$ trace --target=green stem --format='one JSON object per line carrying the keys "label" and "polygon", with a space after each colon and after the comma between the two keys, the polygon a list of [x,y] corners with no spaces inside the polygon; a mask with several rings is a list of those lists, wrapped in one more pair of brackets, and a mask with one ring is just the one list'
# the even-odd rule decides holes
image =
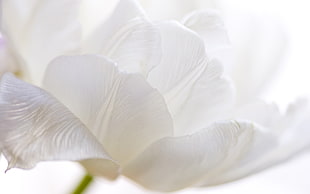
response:
{"label": "green stem", "polygon": [[73,194],[82,194],[87,188],[93,180],[93,177],[91,175],[87,174],[82,178],[82,179],[79,184],[72,193]]}

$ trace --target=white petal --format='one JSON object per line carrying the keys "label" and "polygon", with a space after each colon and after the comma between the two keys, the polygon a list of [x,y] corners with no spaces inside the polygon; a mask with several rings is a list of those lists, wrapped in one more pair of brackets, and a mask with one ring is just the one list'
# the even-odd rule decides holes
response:
{"label": "white petal", "polygon": [[232,64],[233,57],[232,53],[232,49],[226,28],[223,20],[220,13],[217,10],[207,9],[205,10],[197,10],[192,12],[188,14],[183,18],[182,22],[185,26],[194,31],[204,40],[204,44],[206,48],[208,56],[218,60],[225,66],[225,71],[228,65],[229,68]]}
{"label": "white petal", "polygon": [[273,103],[267,103],[263,101],[259,100],[253,101],[238,108],[235,112],[233,117],[239,119],[250,120],[259,124],[275,135],[280,136],[288,130],[295,127],[299,123],[303,116],[307,108],[307,101],[304,99],[300,99],[295,102],[289,105],[286,111],[282,113],[279,109],[277,105]]}
{"label": "white petal", "polygon": [[277,134],[284,130],[282,126],[285,121],[279,109],[276,105],[277,104],[270,103],[270,104],[260,100],[257,100],[250,103],[244,105],[238,108],[236,108],[236,110],[233,116],[235,118],[253,121],[268,129],[272,130],[273,134]]}
{"label": "white petal", "polygon": [[80,162],[84,167],[86,169],[88,173],[94,176],[103,176],[108,179],[111,180],[115,180],[120,174],[119,170],[114,163],[105,161],[98,159],[89,159],[81,161]]}
{"label": "white petal", "polygon": [[3,34],[15,55],[19,57],[19,62],[25,75],[35,83],[40,84],[46,67],[50,60],[59,55],[75,52],[79,45],[80,37],[80,32],[78,20],[79,0],[11,0],[7,1],[1,1],[2,11],[1,26]]}
{"label": "white petal", "polygon": [[[9,162],[9,168],[15,167],[24,168],[32,168],[38,161],[55,160],[74,160],[99,159],[103,162],[107,162],[110,158],[103,149],[102,146],[88,130],[68,109],[42,89],[36,87],[17,79],[12,74],[5,74],[2,79],[0,87],[0,148]],[[110,164],[115,168],[117,166]]]}
{"label": "white petal", "polygon": [[[310,147],[309,120],[307,114],[307,107],[304,100],[300,100],[289,106],[289,107],[284,115],[279,112],[274,104],[268,104],[261,102],[257,102],[247,106],[247,112],[244,112],[243,118],[246,118],[247,115],[255,121],[255,120],[265,127],[266,134],[270,134],[268,136],[260,139],[256,139],[254,146],[249,149],[248,153],[230,168],[226,171],[212,178],[212,181],[208,180],[201,181],[201,185],[206,186],[232,181],[268,168],[285,161],[290,158]],[[258,114],[256,118],[251,112],[255,112]]]}
{"label": "white petal", "polygon": [[151,85],[159,90],[164,96],[174,120],[177,134],[182,134],[195,131],[207,126],[207,124],[223,116],[223,114],[229,110],[233,100],[233,92],[231,84],[226,80],[222,78],[222,69],[220,64],[216,61],[209,61],[206,55],[203,42],[196,34],[175,22],[165,22],[158,24],[161,34],[161,50],[162,56],[160,64],[149,73],[148,80]]}
{"label": "white petal", "polygon": [[172,135],[173,130],[171,118],[166,107],[163,97],[154,89],[150,87],[141,75],[133,74],[128,74],[119,72],[114,63],[98,56],[85,55],[83,56],[61,57],[55,60],[50,64],[46,74],[46,78],[44,83],[45,87],[79,117],[102,143],[112,157],[119,161],[122,164],[138,153],[150,144],[160,138]]}
{"label": "white petal", "polygon": [[153,52],[158,46],[159,42],[159,36],[157,30],[149,21],[141,8],[135,0],[121,0],[114,11],[114,13],[101,25],[98,28],[86,41],[84,47],[84,53],[90,53],[101,54],[114,60],[121,69],[127,72],[137,72],[147,74],[152,67],[157,64],[157,60],[159,59],[158,52]]}
{"label": "white petal", "polygon": [[224,23],[218,11],[214,10],[204,10],[202,11],[195,11],[189,14],[183,18],[182,23],[187,27],[194,31],[200,35],[204,41],[208,54],[210,55],[210,52],[214,52],[218,50],[219,49],[223,49],[229,47],[230,44],[226,28],[225,29]]}
{"label": "white petal", "polygon": [[214,124],[192,135],[179,137],[165,138],[156,142],[149,147],[140,155],[136,159],[132,161],[124,168],[123,173],[130,178],[147,188],[160,191],[173,191],[197,184],[198,181],[206,177],[211,177],[215,175],[225,168],[229,168],[231,164],[243,156],[247,149],[252,143],[252,139],[256,134],[256,129],[249,123],[237,122],[233,121]]}
{"label": "white petal", "polygon": [[278,138],[271,133],[267,132],[263,127],[256,125],[256,129],[258,129],[251,139],[251,143],[245,146],[246,151],[234,161],[230,161],[229,166],[222,168],[211,176],[206,176],[201,179],[195,186],[208,186],[217,185],[233,181],[244,177],[254,173],[265,168],[265,163],[261,163],[261,161],[266,159],[270,154],[274,153],[274,151],[278,146],[279,143]]}
{"label": "white petal", "polygon": [[[221,76],[222,72],[222,69],[220,65],[217,61],[210,61],[207,68],[202,73],[193,85],[190,91],[187,95],[187,99],[184,101],[182,105],[179,105],[179,109],[178,113],[174,115],[174,124],[178,134],[188,134],[196,131],[200,129],[204,126],[208,124],[217,120],[221,120],[226,117],[229,113],[233,105],[234,101],[234,93],[232,84]],[[181,92],[179,95],[183,95]]]}

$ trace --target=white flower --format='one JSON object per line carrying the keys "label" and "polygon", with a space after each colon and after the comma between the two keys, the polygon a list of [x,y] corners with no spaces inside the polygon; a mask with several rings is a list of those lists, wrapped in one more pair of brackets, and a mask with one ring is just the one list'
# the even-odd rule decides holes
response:
{"label": "white flower", "polygon": [[[20,0],[2,1],[2,7],[6,8],[2,19],[3,29],[6,40],[11,44],[11,50],[17,57],[18,63],[36,84],[43,83],[40,88],[20,80],[8,73],[3,76],[0,86],[0,149],[9,162],[9,167],[30,168],[40,161],[53,160],[77,160],[93,175],[115,179],[120,175],[126,176],[147,188],[160,191],[173,191],[192,186],[206,186],[220,184],[240,178],[280,162],[305,148],[309,145],[309,135],[302,102],[292,105],[283,116],[270,105],[253,103],[246,107],[234,109],[234,90],[231,83],[222,76],[222,68],[217,60],[211,60],[207,55],[203,39],[196,33],[176,21],[167,21],[152,23],[137,4],[130,0],[122,0],[108,20],[98,27],[88,38],[77,38],[79,33],[77,5],[73,0],[30,2],[20,5]],[[89,55],[82,55],[53,57],[71,52]],[[212,30],[222,30],[222,25],[215,25]],[[207,28],[202,28],[209,36],[213,33]],[[10,14],[17,14],[12,22]],[[220,21],[216,15],[213,21]],[[22,6],[23,10],[15,11]],[[192,17],[186,21],[194,21]]]}

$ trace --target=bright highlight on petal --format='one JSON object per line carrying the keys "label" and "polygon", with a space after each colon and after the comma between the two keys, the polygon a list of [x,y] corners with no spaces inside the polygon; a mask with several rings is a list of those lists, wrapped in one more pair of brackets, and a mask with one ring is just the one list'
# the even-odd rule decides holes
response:
{"label": "bright highlight on petal", "polygon": [[[104,150],[102,146],[81,122],[64,106],[49,94],[43,90],[19,80],[12,75],[8,73],[3,76],[0,86],[0,149],[9,162],[8,168],[16,167],[21,168],[32,168],[38,161],[57,160],[76,160],[95,159],[108,160],[112,163],[111,159]],[[116,168],[116,164],[110,166]]]}

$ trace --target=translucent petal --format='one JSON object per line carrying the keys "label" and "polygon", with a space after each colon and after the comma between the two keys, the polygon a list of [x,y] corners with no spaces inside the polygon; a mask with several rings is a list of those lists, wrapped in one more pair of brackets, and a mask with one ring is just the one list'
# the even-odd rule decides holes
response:
{"label": "translucent petal", "polygon": [[173,131],[171,118],[163,98],[158,91],[150,87],[141,75],[133,74],[128,74],[119,72],[114,63],[102,57],[89,55],[82,56],[59,57],[50,64],[46,74],[44,86],[80,118],[104,146],[112,157],[123,164],[153,142],[160,138],[172,135]]}
{"label": "translucent petal", "polygon": [[253,137],[257,135],[257,130],[252,124],[241,122],[232,121],[228,122],[216,123],[192,135],[184,136],[180,137],[164,138],[156,142],[149,147],[141,154],[124,168],[123,173],[130,178],[147,188],[160,191],[173,191],[197,184],[202,179],[208,177],[212,177],[230,166],[247,152],[248,146],[251,146]]}
{"label": "translucent petal", "polygon": [[[104,150],[102,146],[81,122],[64,106],[49,94],[43,90],[19,80],[12,75],[7,73],[3,76],[0,87],[0,148],[7,159],[9,163],[8,168],[16,167],[21,168],[32,168],[38,161],[57,160],[73,160],[100,159],[104,162],[108,162],[110,158]],[[110,160],[111,165],[117,170],[117,166]]]}
{"label": "translucent petal", "polygon": [[209,57],[219,60],[225,67],[225,72],[231,67],[233,58],[232,52],[233,54],[232,48],[224,22],[221,15],[218,10],[207,9],[205,10],[197,10],[190,13],[185,16],[182,20],[182,22],[185,26],[194,31],[204,40],[204,44],[206,48],[207,53]]}
{"label": "translucent petal", "polygon": [[187,27],[199,34],[204,41],[208,54],[210,55],[210,52],[214,52],[220,49],[225,49],[223,48],[229,47],[230,43],[226,28],[224,25],[224,22],[221,17],[218,11],[214,10],[204,10],[202,11],[195,11],[189,14],[183,18],[182,23]]}
{"label": "translucent petal", "polygon": [[[264,130],[267,137],[254,140],[254,146],[249,149],[248,153],[230,168],[214,177],[210,180],[203,180],[201,185],[206,186],[223,183],[235,180],[254,173],[258,172],[287,160],[310,147],[309,119],[307,115],[307,106],[303,98],[290,105],[284,114],[279,111],[274,104],[269,104],[262,102],[254,102],[248,105],[238,113],[244,112],[239,116],[245,119],[246,118],[250,118],[255,121],[264,126],[263,130]],[[251,112],[256,112],[257,116],[255,118],[255,114],[251,114]]]}
{"label": "translucent petal", "polygon": [[[232,84],[226,79],[222,77],[222,69],[218,61],[213,60],[209,62],[208,66],[202,73],[195,82],[187,95],[187,99],[180,105],[178,113],[174,115],[174,122],[177,134],[187,134],[192,133],[200,129],[204,126],[215,121],[224,119],[229,114],[232,107],[234,103],[234,93]],[[177,95],[185,95],[181,93]]]}
{"label": "translucent petal", "polygon": [[89,37],[85,42],[84,49],[84,53],[101,54],[110,58],[117,63],[119,68],[127,72],[138,72],[146,75],[150,69],[154,67],[157,63],[159,58],[158,53],[153,51],[158,47],[160,42],[157,28],[152,24],[150,22],[137,2],[133,0],[121,0],[112,14],[102,25],[98,26],[97,30],[92,34]]}
{"label": "translucent petal", "polygon": [[288,130],[292,128],[295,128],[302,119],[304,115],[308,108],[306,99],[299,99],[290,104],[285,111],[281,111],[275,103],[267,103],[261,100],[256,100],[239,107],[235,112],[233,117],[239,119],[250,120],[257,123],[262,126],[263,126],[269,131],[277,136],[280,136]]}
{"label": "translucent petal", "polygon": [[274,132],[274,135],[283,130],[282,124],[286,123],[281,112],[276,104],[272,103],[267,103],[261,100],[257,100],[243,105],[237,108],[236,109],[233,117],[235,118],[253,121],[263,126],[268,130],[269,129]]}
{"label": "translucent petal", "polygon": [[197,35],[180,24],[171,21],[169,22],[163,22],[158,24],[161,34],[161,48],[158,49],[162,56],[159,64],[149,73],[148,80],[151,85],[159,90],[164,96],[170,111],[173,117],[177,135],[196,131],[204,127],[209,123],[219,118],[223,118],[223,114],[229,110],[233,101],[233,90],[231,84],[226,79],[222,78],[222,69],[220,64],[216,60],[210,61],[207,57],[203,41]]}

